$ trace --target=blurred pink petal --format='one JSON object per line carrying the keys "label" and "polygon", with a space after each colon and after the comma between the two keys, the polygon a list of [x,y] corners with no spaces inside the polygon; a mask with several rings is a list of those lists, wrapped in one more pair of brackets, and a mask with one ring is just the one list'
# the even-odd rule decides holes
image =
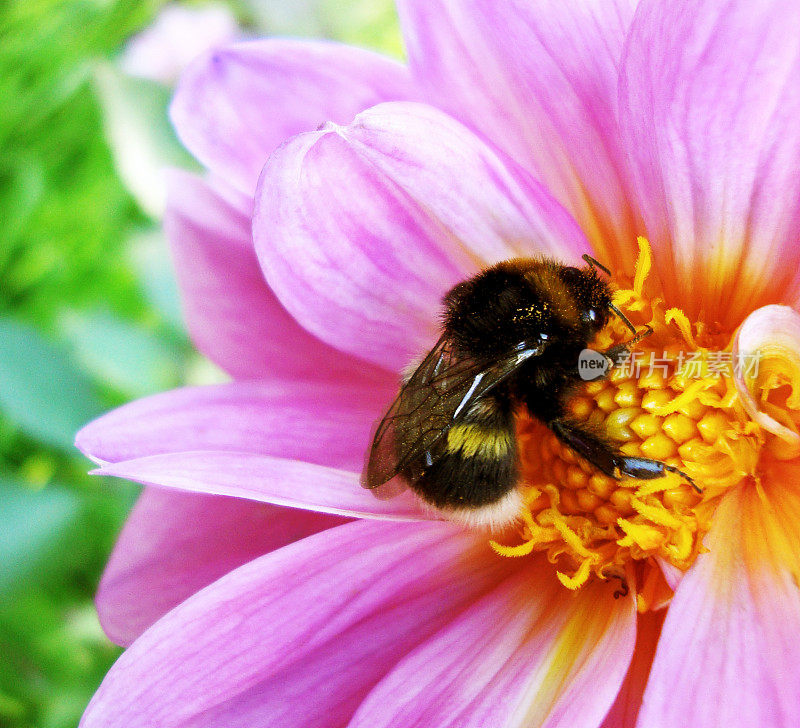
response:
{"label": "blurred pink petal", "polygon": [[627,674],[614,703],[600,728],[635,728],[640,707],[666,612],[662,610],[647,612],[637,616],[636,644],[631,662]]}
{"label": "blurred pink petal", "polygon": [[181,604],[146,632],[117,661],[93,699],[81,723],[84,728],[210,726],[314,726],[321,728],[345,725],[365,695],[396,662],[492,589],[510,572],[510,561],[494,556],[484,540],[476,543],[473,535],[445,523],[400,524],[357,522],[331,529],[282,548],[237,569]]}
{"label": "blurred pink petal", "polygon": [[116,476],[148,485],[157,485],[192,492],[239,497],[262,502],[346,516],[387,520],[418,520],[428,518],[409,490],[390,500],[380,500],[370,491],[360,486],[358,473],[297,461],[244,452],[207,450],[163,454],[106,464],[94,471],[95,474]]}
{"label": "blurred pink petal", "polygon": [[304,327],[331,345],[398,371],[435,339],[435,312],[446,289],[490,262],[539,251],[572,259],[589,248],[581,232],[560,206],[516,167],[510,166],[463,126],[427,105],[396,102],[370,109],[347,128],[332,127],[297,137],[276,151],[266,166],[259,185],[253,229],[257,252],[267,279],[281,302]]}
{"label": "blurred pink petal", "polygon": [[375,421],[392,397],[392,391],[352,384],[309,382],[291,378],[275,378],[262,382],[238,382],[229,384],[179,389],[145,398],[123,406],[93,421],[78,433],[75,445],[97,463],[116,462],[160,454],[207,450],[244,452],[284,457],[359,472],[363,465],[365,445]]}
{"label": "blurred pink petal", "polygon": [[543,558],[518,567],[514,575],[402,660],[362,703],[350,728],[379,728],[393,726],[424,726],[428,728],[482,728],[486,726],[540,726],[550,728],[595,728],[612,703],[629,664],[634,645],[636,617],[633,598],[616,601],[608,584],[597,583],[576,593],[567,591],[552,576],[552,566]]}
{"label": "blurred pink petal", "polygon": [[233,41],[241,33],[233,13],[226,5],[210,3],[203,6],[190,6],[171,4],[164,7],[151,25],[128,42],[121,56],[120,65],[126,73],[170,85],[176,82],[181,73],[194,58],[214,47]]}
{"label": "blurred pink petal", "polygon": [[625,155],[620,143],[616,115],[618,66],[636,0],[544,0],[536,2],[481,0],[401,0],[399,7],[412,73],[429,100],[471,126],[537,176],[574,215],[605,262],[616,268],[632,264],[630,250],[635,247],[636,230],[627,199]]}
{"label": "blurred pink petal", "polygon": [[770,490],[758,492],[756,486],[743,486],[727,494],[715,513],[714,523],[705,543],[710,552],[701,556],[680,583],[668,611],[637,725],[641,728],[756,726],[760,728],[786,728],[800,724],[800,597],[796,580],[800,564],[800,500],[798,489],[800,470],[795,464],[772,474]]}
{"label": "blurred pink petal", "polygon": [[144,490],[128,519],[112,553],[98,589],[97,608],[104,630],[112,640],[121,645],[129,645],[148,627],[182,601],[228,572],[266,553],[317,532],[345,522],[339,517],[271,506],[242,499],[211,496],[154,488]]}
{"label": "blurred pink petal", "polygon": [[636,14],[621,70],[619,115],[623,139],[637,166],[636,193],[646,226],[645,232],[654,247],[654,271],[662,280],[664,292],[692,318],[701,315],[732,330],[752,310],[769,303],[795,303],[800,295],[800,124],[800,5],[794,0],[708,2],[704,0],[643,0]]}
{"label": "blurred pink petal", "polygon": [[246,194],[252,195],[262,167],[273,150],[288,138],[301,132],[313,130],[328,121],[347,123],[360,111],[382,101],[414,98],[415,94],[407,69],[397,62],[372,52],[330,42],[271,39],[239,43],[210,53],[191,65],[181,79],[171,109],[172,118],[182,142],[204,165]]}
{"label": "blurred pink petal", "polygon": [[170,194],[165,224],[172,245],[187,325],[197,348],[236,378],[249,379],[271,375],[313,376],[320,379],[355,379],[354,371],[366,382],[388,383],[386,372],[333,349],[308,333],[288,314],[265,283],[252,246],[250,218],[222,199],[208,183],[191,174],[173,171],[170,181]]}

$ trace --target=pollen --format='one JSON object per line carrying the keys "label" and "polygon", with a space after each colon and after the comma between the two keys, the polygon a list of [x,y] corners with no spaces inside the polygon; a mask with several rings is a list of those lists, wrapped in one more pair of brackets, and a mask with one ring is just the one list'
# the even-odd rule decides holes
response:
{"label": "pollen", "polygon": [[498,433],[474,424],[461,424],[453,427],[447,433],[447,450],[454,453],[459,452],[465,457],[474,457],[493,458],[504,457],[513,445],[513,433],[507,435],[502,431]]}
{"label": "pollen", "polygon": [[[622,589],[635,588],[638,609],[643,612],[661,605],[669,594],[659,562],[685,571],[704,550],[703,540],[722,494],[747,479],[758,480],[758,465],[766,434],[751,420],[736,391],[730,332],[717,331],[702,322],[691,323],[680,309],[665,309],[660,299],[645,295],[651,258],[649,244],[640,238],[640,254],[630,287],[616,291],[614,302],[638,328],[649,325],[654,333],[634,347],[629,358],[613,368],[606,379],[585,383],[569,401],[570,417],[604,434],[623,454],[662,461],[691,477],[700,491],[677,472],[652,480],[607,477],[559,441],[547,427],[523,413],[517,423],[524,505],[517,530],[517,542],[505,534],[506,543],[490,542],[497,553],[515,558],[543,551],[554,565],[556,578],[568,589],[578,589],[592,579],[619,580]],[[614,319],[591,346],[602,351],[631,336],[621,319]]]}

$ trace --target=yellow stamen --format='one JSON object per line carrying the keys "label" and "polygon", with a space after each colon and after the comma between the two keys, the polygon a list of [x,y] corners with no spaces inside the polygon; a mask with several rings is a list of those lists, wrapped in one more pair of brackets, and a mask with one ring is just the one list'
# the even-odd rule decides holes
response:
{"label": "yellow stamen", "polygon": [[[636,348],[637,358],[614,369],[607,379],[588,383],[569,404],[571,417],[607,434],[623,454],[660,460],[693,478],[704,490],[698,494],[684,477],[671,472],[656,480],[616,479],[605,476],[557,440],[548,428],[523,413],[517,420],[525,506],[519,526],[520,544],[492,543],[492,548],[502,556],[519,557],[543,551],[555,566],[557,579],[568,589],[578,589],[593,578],[634,578],[637,586],[637,605],[641,612],[663,602],[668,589],[656,561],[660,560],[685,571],[703,550],[702,542],[721,494],[748,478],[758,479],[757,469],[765,437],[761,428],[748,415],[737,395],[728,345],[730,332],[712,334],[709,327],[692,323],[680,309],[665,310],[660,299],[646,298],[644,290],[652,259],[648,242],[639,238],[640,253],[631,287],[616,292],[614,301],[636,325],[650,324],[655,333]],[[594,348],[605,349],[630,335],[621,321],[614,319],[595,341]],[[760,378],[761,390],[768,393],[759,405],[777,420],[774,389],[787,383],[784,376],[772,383]],[[784,415],[779,420],[800,432],[800,419]],[[800,389],[790,391],[789,398],[800,399]]]}
{"label": "yellow stamen", "polygon": [[591,562],[588,560],[582,562],[575,573],[572,577],[565,575],[563,572],[557,571],[556,576],[562,584],[569,589],[574,590],[582,586],[587,582],[591,572]]}
{"label": "yellow stamen", "polygon": [[675,322],[681,334],[686,342],[694,349],[699,349],[692,334],[690,321],[683,312],[677,308],[672,308],[665,312],[665,323],[669,324]]}
{"label": "yellow stamen", "polygon": [[639,255],[636,265],[633,286],[633,290],[638,297],[642,295],[644,283],[649,273],[652,263],[652,257],[650,245],[646,238],[640,236],[636,239],[639,249]]}

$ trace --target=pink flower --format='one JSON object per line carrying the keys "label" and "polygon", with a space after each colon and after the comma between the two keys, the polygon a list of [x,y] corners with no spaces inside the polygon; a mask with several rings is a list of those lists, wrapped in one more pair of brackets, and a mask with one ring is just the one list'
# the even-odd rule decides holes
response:
{"label": "pink flower", "polygon": [[[233,384],[163,394],[120,408],[83,429],[77,443],[106,473],[150,485],[130,518],[102,582],[97,604],[108,634],[128,647],[84,714],[83,726],[634,726],[794,726],[800,724],[800,491],[800,315],[800,8],[794,0],[683,0],[518,2],[406,0],[400,4],[410,70],[366,52],[330,44],[274,41],[236,45],[192,66],[180,85],[172,112],[181,138],[209,170],[208,180],[175,173],[168,219],[190,330],[199,348],[233,375]],[[397,372],[435,340],[439,300],[450,286],[496,260],[540,252],[571,262],[590,251],[614,270],[626,309],[654,323],[659,350],[721,351],[758,360],[761,368],[694,380],[675,371],[616,377],[588,388],[578,403],[637,451],[678,463],[705,487],[701,496],[666,479],[662,487],[598,479],[531,425],[521,428],[527,506],[520,529],[495,538],[434,519],[408,493],[383,502],[357,485],[371,426],[397,389]],[[604,576],[626,578],[631,592],[619,600]]]}
{"label": "pink flower", "polygon": [[233,41],[241,32],[234,16],[228,7],[211,3],[197,7],[172,4],[164,7],[150,26],[132,38],[125,48],[120,59],[120,66],[125,73],[169,85],[175,84],[182,72],[195,57],[210,49]]}

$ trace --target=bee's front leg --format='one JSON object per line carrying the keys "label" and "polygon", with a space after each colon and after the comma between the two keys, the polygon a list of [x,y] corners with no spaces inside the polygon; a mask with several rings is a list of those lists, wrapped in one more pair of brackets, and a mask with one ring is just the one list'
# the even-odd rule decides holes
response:
{"label": "bee's front leg", "polygon": [[601,353],[608,359],[610,364],[609,371],[614,367],[622,365],[627,359],[630,352],[627,344],[623,343],[611,347]]}
{"label": "bee's front leg", "polygon": [[617,366],[623,363],[630,352],[630,348],[646,337],[651,335],[654,332],[651,326],[645,324],[645,329],[637,334],[628,341],[617,344],[602,352],[611,362],[613,362],[612,366]]}
{"label": "bee's front leg", "polygon": [[557,438],[605,474],[615,479],[619,479],[624,475],[637,479],[648,480],[662,477],[668,472],[673,472],[681,476],[698,492],[703,492],[692,478],[677,468],[657,460],[623,455],[611,444],[595,433],[566,418],[559,418],[547,423]]}

